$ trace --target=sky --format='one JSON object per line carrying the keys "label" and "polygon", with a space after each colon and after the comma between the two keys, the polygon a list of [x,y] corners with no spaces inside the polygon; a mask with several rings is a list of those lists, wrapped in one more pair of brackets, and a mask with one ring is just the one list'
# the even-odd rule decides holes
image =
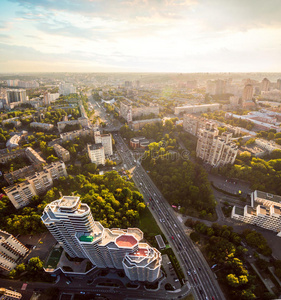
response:
{"label": "sky", "polygon": [[196,72],[281,72],[281,0],[126,0],[0,0],[0,73],[13,72],[179,72],[183,73]]}

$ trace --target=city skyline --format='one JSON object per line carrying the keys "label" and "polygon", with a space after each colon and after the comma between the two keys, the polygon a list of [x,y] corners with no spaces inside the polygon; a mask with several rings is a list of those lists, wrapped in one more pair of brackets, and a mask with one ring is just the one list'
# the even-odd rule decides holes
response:
{"label": "city skyline", "polygon": [[39,1],[29,0],[2,0],[0,6],[1,10],[0,37],[0,72],[259,72],[278,72],[280,68],[280,58],[281,46],[279,42],[281,34],[280,7],[278,0],[271,0],[267,2],[248,0],[242,4],[236,1],[170,0],[160,1],[130,0],[117,2],[95,0],[71,1],[56,2],[44,0]]}

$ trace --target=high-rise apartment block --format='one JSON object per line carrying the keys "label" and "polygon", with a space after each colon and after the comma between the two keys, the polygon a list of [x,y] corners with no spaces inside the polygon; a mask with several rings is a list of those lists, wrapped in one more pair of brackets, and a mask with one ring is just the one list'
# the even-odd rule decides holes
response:
{"label": "high-rise apartment block", "polygon": [[243,103],[245,101],[252,101],[254,91],[253,86],[254,85],[248,84],[244,87],[242,98]]}
{"label": "high-rise apartment block", "polygon": [[276,89],[281,90],[281,79],[279,79],[277,80]]}
{"label": "high-rise apartment block", "polygon": [[44,94],[43,101],[43,105],[45,105],[46,106],[52,104],[50,103],[58,99],[60,95],[59,93],[52,93],[54,94],[46,92]]}
{"label": "high-rise apartment block", "polygon": [[202,118],[195,117],[194,115],[186,114],[185,113],[183,120],[183,129],[187,132],[195,136],[197,136],[200,129],[201,129],[205,126],[206,120]]}
{"label": "high-rise apartment block", "polygon": [[76,93],[76,89],[72,84],[68,83],[61,83],[59,86],[59,94],[61,94],[65,96],[66,95],[73,94],[71,93]]}
{"label": "high-rise apartment block", "polygon": [[34,196],[42,194],[48,191],[53,185],[53,181],[61,177],[67,177],[67,173],[66,168],[64,162],[58,161],[59,162],[54,162],[48,165],[43,167],[43,171],[39,172],[27,177],[25,181],[12,185],[3,189],[9,199],[15,207],[17,209],[21,208],[29,204],[31,200]]}
{"label": "high-rise apartment block", "polygon": [[266,78],[264,78],[261,83],[261,91],[269,91],[270,85],[270,81]]}
{"label": "high-rise apartment block", "polygon": [[57,153],[55,154],[65,162],[70,160],[70,155],[69,151],[58,144],[55,144],[53,147],[55,152]]}
{"label": "high-rise apartment block", "polygon": [[87,147],[88,156],[89,156],[91,162],[96,164],[97,165],[105,165],[105,153],[103,145],[100,143],[96,144],[88,144]]}
{"label": "high-rise apartment block", "polygon": [[22,89],[8,89],[7,92],[7,96],[8,104],[16,102],[25,102],[26,100],[26,90]]}
{"label": "high-rise apartment block", "polygon": [[88,205],[81,203],[79,197],[69,196],[65,196],[49,204],[45,208],[41,219],[58,242],[71,257],[87,258],[95,265],[100,268],[110,268],[123,269],[128,278],[132,280],[145,281],[152,282],[159,278],[162,258],[160,252],[156,249],[141,241],[143,238],[143,232],[136,228],[130,228],[126,230],[105,228],[98,222],[94,221]]}
{"label": "high-rise apartment block", "polygon": [[234,206],[231,214],[231,218],[250,224],[254,225],[276,232],[278,236],[281,236],[281,196],[276,195],[256,190],[251,194],[251,205],[247,205],[243,208],[238,207]]}
{"label": "high-rise apartment block", "polygon": [[14,269],[17,265],[20,259],[23,258],[28,251],[28,248],[27,248],[21,243],[12,235],[4,231],[0,230],[0,271],[7,272],[9,272]]}
{"label": "high-rise apartment block", "polygon": [[219,131],[214,123],[207,123],[204,129],[199,130],[198,138],[196,152],[196,156],[200,158],[205,162],[215,167],[220,166],[227,164],[233,164],[237,155],[238,147],[235,143],[231,142],[232,133],[225,132],[219,137]]}
{"label": "high-rise apartment block", "polygon": [[104,151],[105,155],[109,155],[109,156],[113,155],[112,140],[112,135],[110,134],[101,134],[100,131],[96,131],[94,137],[95,135],[95,143],[97,144],[101,143],[103,145],[104,149]]}

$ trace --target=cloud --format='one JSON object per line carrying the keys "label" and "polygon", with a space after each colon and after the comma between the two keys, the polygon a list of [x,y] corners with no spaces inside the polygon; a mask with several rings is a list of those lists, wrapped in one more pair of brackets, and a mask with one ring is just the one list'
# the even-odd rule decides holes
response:
{"label": "cloud", "polygon": [[62,12],[66,12],[74,14],[79,14],[92,17],[100,17],[105,19],[118,20],[136,20],[139,18],[149,19],[156,22],[159,20],[154,16],[157,14],[165,19],[172,19],[181,18],[185,10],[189,10],[195,2],[195,0],[187,0],[183,1],[177,0],[148,0],[150,1],[142,0],[121,0],[117,2],[116,0],[107,1],[101,0],[62,0],[58,1],[38,0],[10,0],[29,10],[39,9]]}
{"label": "cloud", "polygon": [[200,1],[194,12],[201,17],[202,22],[205,24],[206,28],[218,30],[238,30],[243,31],[255,28],[270,27],[274,27],[281,28],[281,8],[279,0],[270,0],[266,1],[260,0],[246,0],[242,2],[235,0],[214,0],[205,2]]}

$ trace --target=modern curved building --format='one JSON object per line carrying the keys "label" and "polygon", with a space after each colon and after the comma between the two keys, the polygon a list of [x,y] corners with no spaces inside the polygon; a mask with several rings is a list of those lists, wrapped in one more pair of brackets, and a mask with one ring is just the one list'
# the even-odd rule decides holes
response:
{"label": "modern curved building", "polygon": [[49,204],[45,208],[41,219],[58,242],[71,257],[87,258],[95,265],[100,268],[107,268],[124,269],[125,273],[130,280],[146,281],[152,282],[159,278],[162,259],[159,251],[145,243],[139,243],[143,238],[143,232],[136,228],[128,228],[127,230],[119,229],[111,229],[105,228],[98,222],[94,221],[89,206],[80,202],[80,197],[70,196],[65,196]]}

